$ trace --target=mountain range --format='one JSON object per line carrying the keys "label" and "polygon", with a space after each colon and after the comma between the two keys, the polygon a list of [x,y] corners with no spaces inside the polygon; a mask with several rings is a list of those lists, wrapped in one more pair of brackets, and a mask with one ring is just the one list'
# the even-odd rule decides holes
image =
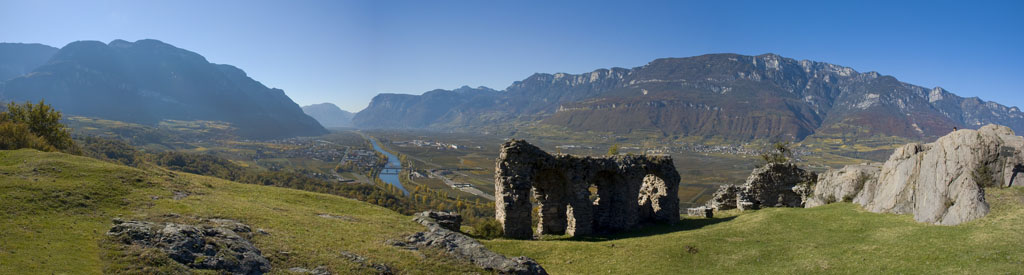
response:
{"label": "mountain range", "polygon": [[[261,139],[323,134],[327,131],[316,121],[307,115],[280,89],[268,88],[234,66],[210,63],[202,55],[155,40],[148,39],[134,42],[115,40],[107,44],[96,41],[76,41],[56,51],[41,45],[11,44],[0,47],[0,60],[4,75],[18,75],[0,85],[0,99],[7,101],[37,101],[42,99],[64,113],[146,124],[156,124],[163,120],[205,120],[229,122],[239,136]],[[11,58],[7,56],[24,56],[24,58]]]}
{"label": "mountain range", "polygon": [[341,109],[337,106],[331,103],[321,103],[319,104],[315,104],[304,106],[302,108],[303,112],[317,120],[323,127],[352,127],[352,118],[355,114]]}
{"label": "mountain range", "polygon": [[6,43],[0,43],[0,83],[28,73],[48,61],[59,49],[52,47],[40,44]]}
{"label": "mountain range", "polygon": [[1024,131],[1024,114],[1016,107],[1009,107],[977,98],[963,98],[939,87],[927,88],[902,82],[894,77],[873,72],[861,73],[850,68],[827,63],[792,59],[773,54],[750,56],[734,54],[710,54],[693,57],[657,59],[641,67],[601,69],[581,74],[535,74],[500,91],[484,87],[429,91],[421,95],[381,94],[374,97],[368,107],[356,114],[352,121],[359,128],[384,128],[464,129],[511,122],[537,122],[571,129],[628,133],[640,130],[655,130],[667,136],[714,136],[739,140],[768,139],[798,141],[815,134],[867,136],[895,136],[916,139],[932,139],[952,131],[954,127],[975,128],[991,123],[1009,126],[1019,132]]}

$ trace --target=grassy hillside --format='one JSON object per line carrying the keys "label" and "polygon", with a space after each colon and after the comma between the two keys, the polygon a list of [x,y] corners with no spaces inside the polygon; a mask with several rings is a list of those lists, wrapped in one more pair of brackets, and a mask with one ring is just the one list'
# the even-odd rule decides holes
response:
{"label": "grassy hillside", "polygon": [[[0,274],[41,273],[93,274],[98,273],[148,273],[176,268],[160,257],[144,251],[125,250],[104,237],[114,218],[185,222],[201,218],[231,218],[270,233],[254,234],[253,241],[274,266],[272,273],[284,273],[287,268],[325,266],[336,273],[374,273],[340,255],[343,250],[367,257],[373,263],[385,263],[401,273],[452,273],[483,272],[475,267],[450,260],[431,251],[412,252],[384,245],[384,241],[423,229],[407,217],[374,205],[334,196],[279,188],[243,184],[154,168],[139,169],[58,153],[44,153],[32,150],[0,151]],[[862,211],[855,204],[841,203],[810,209],[768,209],[749,212],[729,212],[712,219],[686,219],[675,225],[650,227],[616,236],[581,238],[553,237],[538,241],[500,240],[483,241],[489,248],[506,255],[526,255],[539,261],[551,274],[771,273],[959,273],[998,274],[1024,271],[1024,187],[986,190],[993,211],[983,219],[952,227],[918,224],[908,215],[879,214]],[[179,200],[174,199],[175,194],[190,194]],[[142,269],[149,265],[159,269]]]}
{"label": "grassy hillside", "polygon": [[986,192],[993,211],[982,219],[951,227],[917,223],[908,215],[881,214],[862,211],[855,204],[841,203],[809,209],[768,209],[751,212],[732,213],[711,219],[686,219],[674,226],[659,226],[612,237],[576,239],[556,238],[540,241],[495,240],[484,242],[488,247],[500,253],[528,256],[535,259],[553,274],[664,274],[687,273],[712,274],[805,274],[809,273],[910,274],[997,274],[1020,273],[1024,267],[1024,187],[1006,189],[991,189]]}
{"label": "grassy hillside", "polygon": [[[27,149],[12,151],[0,151],[0,274],[41,273],[91,274],[117,272],[153,272],[141,270],[143,263],[160,264],[159,257],[142,253],[140,261],[137,251],[125,251],[107,240],[105,235],[114,217],[158,221],[179,221],[202,218],[226,218],[238,220],[270,234],[254,234],[253,242],[271,262],[275,274],[292,267],[313,268],[324,265],[336,273],[363,273],[372,272],[340,255],[341,250],[365,256],[370,262],[386,264],[403,273],[450,273],[481,272],[476,267],[450,261],[431,251],[412,252],[384,245],[385,240],[424,230],[408,217],[380,207],[340,197],[281,188],[241,184],[218,179],[168,171],[156,168],[138,169],[60,153],[45,153]],[[175,193],[189,195],[179,200],[174,199]],[[335,218],[323,218],[320,214],[328,214]]]}

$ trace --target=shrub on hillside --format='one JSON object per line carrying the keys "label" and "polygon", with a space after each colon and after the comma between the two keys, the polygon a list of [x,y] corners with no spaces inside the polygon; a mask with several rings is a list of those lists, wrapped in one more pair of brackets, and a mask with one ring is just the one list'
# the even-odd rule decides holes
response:
{"label": "shrub on hillside", "polygon": [[83,155],[94,158],[113,162],[135,167],[139,166],[142,162],[140,153],[132,146],[120,140],[114,139],[90,136],[87,136],[78,140],[82,150]]}
{"label": "shrub on hillside", "polygon": [[486,218],[480,221],[475,224],[473,233],[479,238],[489,239],[498,238],[503,236],[503,231],[500,223],[495,219]]}
{"label": "shrub on hillside", "polygon": [[49,145],[45,140],[34,134],[30,131],[28,125],[21,123],[6,122],[0,122],[0,150],[11,150],[25,148],[30,148],[42,151],[57,151],[54,147]]}
{"label": "shrub on hillside", "polygon": [[[6,107],[6,111],[0,113],[0,123],[22,124],[26,127],[30,133],[40,138],[47,144],[57,150],[72,153],[79,153],[79,150],[73,141],[67,128],[60,121],[62,114],[58,111],[47,105],[42,100],[37,104],[27,102],[23,104],[19,104],[11,102]],[[26,136],[19,136],[13,138],[27,141],[32,138]],[[12,126],[7,130],[14,131],[20,131],[20,126]],[[20,147],[12,149],[25,148],[33,148],[31,147]]]}

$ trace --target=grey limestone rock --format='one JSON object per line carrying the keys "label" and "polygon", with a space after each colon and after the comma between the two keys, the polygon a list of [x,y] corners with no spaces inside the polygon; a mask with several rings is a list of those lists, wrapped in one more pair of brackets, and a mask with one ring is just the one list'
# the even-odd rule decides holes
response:
{"label": "grey limestone rock", "polygon": [[428,211],[418,214],[420,215],[428,217],[435,221],[443,228],[454,231],[459,232],[461,229],[462,218],[460,214],[454,212],[432,211]]}
{"label": "grey limestone rock", "polygon": [[[984,187],[1010,186],[1019,185],[1020,177],[1024,170],[1024,138],[1017,136],[1007,126],[987,125],[978,130],[961,130],[953,132],[930,144],[908,144],[895,150],[876,175],[875,180],[868,180],[853,200],[869,211],[883,213],[912,214],[916,221],[942,225],[955,225],[985,216],[990,211],[984,195]],[[848,192],[842,185],[850,183],[843,180],[833,180],[837,177],[823,177],[816,187],[815,194],[826,194],[841,190]],[[856,168],[843,168],[847,170]]]}
{"label": "grey limestone rock", "polygon": [[819,175],[818,180],[811,193],[806,200],[805,207],[813,207],[840,201],[852,201],[867,184],[873,185],[876,180],[881,169],[881,164],[875,164],[848,165],[840,169],[831,169]]}
{"label": "grey limestone rock", "polygon": [[158,223],[142,221],[123,221],[115,218],[113,227],[108,231],[107,235],[117,239],[126,244],[136,245],[161,249],[172,259],[191,268],[216,270],[234,274],[262,274],[270,270],[270,263],[252,243],[240,234],[250,234],[251,230],[248,226],[232,220],[218,219],[209,220],[213,225],[194,225],[171,223]]}
{"label": "grey limestone rock", "polygon": [[526,257],[509,258],[489,250],[476,240],[461,233],[447,229],[430,216],[431,211],[426,211],[415,215],[413,220],[427,227],[428,231],[415,233],[407,238],[405,242],[390,242],[395,246],[405,247],[409,246],[430,247],[440,250],[459,259],[471,262],[487,270],[502,274],[548,274],[536,261]]}
{"label": "grey limestone rock", "polygon": [[389,275],[395,273],[390,266],[380,263],[372,263],[365,257],[346,251],[341,251],[340,254],[347,259],[364,267],[371,268],[376,270],[377,274],[384,275]]}

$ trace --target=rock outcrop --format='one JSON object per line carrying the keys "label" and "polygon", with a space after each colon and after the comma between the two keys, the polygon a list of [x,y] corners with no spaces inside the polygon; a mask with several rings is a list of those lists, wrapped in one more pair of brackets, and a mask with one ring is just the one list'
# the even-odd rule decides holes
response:
{"label": "rock outcrop", "polygon": [[[1009,127],[989,125],[977,130],[959,130],[928,144],[909,144],[897,149],[883,165],[874,180],[866,180],[853,200],[869,211],[882,213],[913,214],[916,221],[944,225],[955,225],[982,217],[988,213],[989,209],[984,194],[984,187],[1011,186],[1019,183],[1024,164],[1024,138],[1017,136]],[[850,183],[825,177],[815,187],[815,193],[827,194],[833,190],[846,188],[838,186]]]}
{"label": "rock outcrop", "polygon": [[453,231],[458,232],[461,230],[461,224],[463,220],[460,214],[454,212],[432,211],[426,211],[419,214],[419,216],[429,217],[429,218],[434,220],[437,224],[443,228]]}
{"label": "rock outcrop", "polygon": [[838,169],[831,169],[824,173],[820,174],[811,194],[806,199],[805,207],[813,207],[835,202],[842,201],[851,202],[868,182],[875,182],[881,169],[881,164],[862,164],[860,165],[851,165]]}
{"label": "rock outcrop", "polygon": [[390,275],[395,273],[392,268],[385,264],[381,263],[373,263],[365,257],[346,251],[341,251],[340,255],[352,262],[360,265],[361,266],[375,270],[377,275]]}
{"label": "rock outcrop", "polygon": [[[567,234],[575,236],[623,231],[648,222],[676,222],[679,218],[678,186],[680,179],[670,156],[647,156],[633,155],[606,157],[581,157],[562,154],[550,155],[539,148],[521,140],[512,140],[503,144],[497,161],[495,177],[496,217],[502,224],[505,236],[509,238],[528,239],[535,235],[531,228],[532,196],[539,203],[537,234]],[[590,192],[591,187],[598,189],[595,195]]]}
{"label": "rock outcrop", "polygon": [[744,184],[740,185],[723,185],[713,195],[712,199],[707,203],[707,207],[718,210],[739,209],[743,210],[767,207],[803,207],[803,197],[798,191],[805,185],[811,183],[815,180],[815,175],[802,169],[791,163],[771,163],[760,168],[754,169]]}
{"label": "rock outcrop", "polygon": [[502,274],[548,274],[535,260],[523,256],[510,259],[502,255],[487,249],[477,241],[456,231],[448,230],[431,217],[431,211],[415,214],[414,221],[427,227],[428,231],[415,233],[407,238],[406,242],[390,241],[391,245],[407,247],[431,247],[442,251],[457,258],[471,262],[487,270]]}
{"label": "rock outcrop", "polygon": [[252,243],[241,235],[251,235],[251,230],[248,226],[232,220],[220,219],[210,219],[206,225],[193,225],[173,223],[160,223],[141,221],[125,221],[115,218],[114,225],[107,234],[125,244],[161,249],[172,259],[188,267],[199,269],[207,269],[236,274],[262,274],[270,270],[270,263]]}

